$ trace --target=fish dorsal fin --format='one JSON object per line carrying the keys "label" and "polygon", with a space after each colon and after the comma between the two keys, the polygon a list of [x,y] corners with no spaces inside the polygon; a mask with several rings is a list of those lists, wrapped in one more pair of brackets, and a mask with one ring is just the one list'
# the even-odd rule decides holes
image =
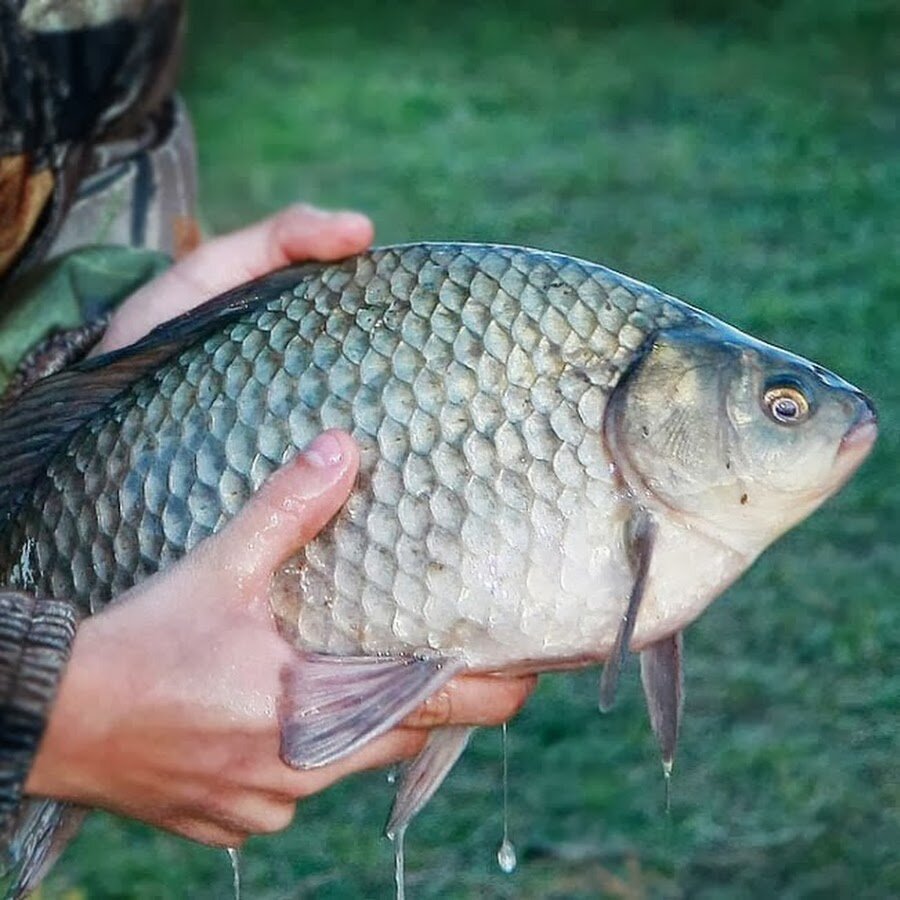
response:
{"label": "fish dorsal fin", "polygon": [[131,385],[185,348],[237,318],[257,305],[270,299],[297,280],[297,269],[288,269],[225,293],[178,317],[157,327],[145,337],[129,347],[87,360],[35,383],[8,407],[0,410],[0,523],[12,514],[18,500],[70,435]]}
{"label": "fish dorsal fin", "polygon": [[11,883],[7,886],[6,900],[21,900],[36,890],[47,873],[77,833],[86,815],[88,810],[63,802],[35,797],[25,798],[16,816],[15,829],[11,835],[8,851],[12,865],[4,875],[9,875]]}

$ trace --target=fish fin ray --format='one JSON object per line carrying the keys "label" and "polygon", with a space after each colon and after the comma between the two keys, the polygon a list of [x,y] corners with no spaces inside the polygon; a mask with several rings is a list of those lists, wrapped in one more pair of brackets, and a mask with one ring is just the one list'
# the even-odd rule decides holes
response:
{"label": "fish fin ray", "polygon": [[19,811],[11,829],[12,833],[7,850],[8,858],[8,874],[12,873],[12,882],[7,889],[6,900],[18,900],[27,896],[36,889],[65,848],[78,831],[87,813],[85,809],[66,803],[45,799],[27,799]]}
{"label": "fish fin ray", "polygon": [[298,654],[297,660],[282,671],[282,693],[279,706],[282,739],[281,757],[288,765],[303,769],[323,766],[346,756],[397,724],[463,668],[463,662],[451,659],[408,657],[342,657],[319,654]]}
{"label": "fish fin ray", "polygon": [[628,536],[629,559],[634,579],[628,602],[611,652],[604,665],[601,678],[599,707],[604,712],[610,710],[614,703],[620,675],[625,663],[644,592],[655,540],[656,525],[652,517],[641,509],[632,516]]}
{"label": "fish fin ray", "polygon": [[475,728],[466,726],[445,726],[432,731],[423,749],[404,769],[402,777],[385,830],[385,835],[391,839],[406,828],[411,821],[427,803],[443,782],[465,749]]}
{"label": "fish fin ray", "polygon": [[214,298],[174,319],[158,326],[135,344],[110,353],[88,359],[36,382],[0,411],[0,523],[11,515],[19,499],[70,435],[131,385],[197,340],[281,292],[288,283],[296,283],[298,272],[286,270],[264,284],[250,283]]}
{"label": "fish fin ray", "polygon": [[674,762],[684,703],[683,672],[683,640],[682,633],[678,632],[647,647],[640,653],[641,675],[651,726],[659,744],[664,768],[667,775],[671,773]]}

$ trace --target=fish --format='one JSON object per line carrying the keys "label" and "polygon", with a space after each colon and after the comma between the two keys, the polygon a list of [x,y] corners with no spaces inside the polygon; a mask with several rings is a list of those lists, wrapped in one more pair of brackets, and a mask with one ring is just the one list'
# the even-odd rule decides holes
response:
{"label": "fish", "polygon": [[[778,538],[838,490],[866,457],[878,433],[874,405],[860,390],[816,364],[754,338],[661,291],[594,263],[551,252],[493,244],[416,243],[378,248],[338,262],[296,264],[229,292],[153,331],[133,346],[81,363],[36,383],[5,411],[0,424],[0,579],[15,589],[73,600],[86,615],[182,557],[233,517],[270,474],[302,450],[322,429],[345,428],[360,446],[360,476],[346,504],[324,531],[273,576],[271,602],[281,633],[297,648],[296,662],[285,674],[281,708],[282,758],[297,769],[334,763],[392,727],[454,676],[464,672],[530,673],[602,664],[599,705],[610,708],[628,655],[637,652],[649,716],[667,774],[672,769],[683,711],[683,631]],[[467,745],[470,728],[437,728],[401,778],[386,832],[397,837],[428,801]]]}

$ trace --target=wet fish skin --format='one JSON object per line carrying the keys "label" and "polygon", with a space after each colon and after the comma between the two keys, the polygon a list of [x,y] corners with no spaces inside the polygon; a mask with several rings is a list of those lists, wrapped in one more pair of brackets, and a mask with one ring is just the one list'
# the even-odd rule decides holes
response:
{"label": "wet fish skin", "polygon": [[[635,577],[627,537],[636,507],[651,506],[659,529],[648,614],[637,621],[636,644],[669,635],[695,616],[784,526],[765,522],[766,506],[715,502],[729,519],[757,513],[765,526],[749,547],[731,547],[677,520],[677,510],[641,489],[641,473],[623,481],[642,416],[651,422],[665,411],[655,397],[702,363],[731,383],[735,352],[761,357],[760,367],[810,365],[759,343],[660,291],[596,265],[556,254],[500,246],[435,244],[384,248],[335,264],[288,268],[248,289],[234,316],[181,342],[173,355],[99,409],[67,440],[24,496],[0,541],[0,567],[14,584],[39,593],[71,597],[91,611],[178,558],[232,517],[267,476],[326,427],[347,428],[361,444],[360,483],[335,523],[276,578],[274,601],[284,628],[302,649],[333,654],[428,654],[461,658],[474,669],[550,666],[607,655]],[[618,407],[636,407],[612,436],[606,423],[608,400],[618,395]],[[672,560],[692,556],[703,560],[705,572],[674,573]],[[830,493],[829,462],[814,488],[823,497]],[[641,390],[614,390],[633,371]],[[696,455],[719,453],[713,434]],[[831,391],[844,395],[854,389],[838,380]],[[854,417],[839,413],[840,437]],[[665,458],[670,439],[650,455]],[[674,467],[652,478],[665,482]]]}
{"label": "wet fish skin", "polygon": [[[287,268],[185,317],[134,348],[41,383],[14,411],[31,428],[45,400],[79,406],[78,394],[101,395],[60,439],[54,420],[27,440],[58,445],[43,469],[30,458],[32,481],[20,487],[7,528],[0,535],[0,569],[12,584],[42,594],[70,597],[91,611],[181,556],[233,516],[267,476],[326,428],[347,428],[361,444],[360,484],[335,522],[277,576],[272,600],[285,630],[302,650],[338,655],[430,655],[460,659],[471,669],[544,668],[606,657],[615,642],[627,601],[634,646],[641,647],[681,630],[776,537],[835,490],[854,466],[840,452],[845,436],[872,408],[853,386],[798,357],[772,348],[647,285],[588,262],[539,251],[491,245],[415,244],[376,250],[338,263]],[[773,382],[778,390],[805,391],[815,419],[792,429],[765,412],[763,396]],[[634,559],[634,524],[648,517],[654,536],[640,567]],[[629,601],[642,565],[647,587]]]}
{"label": "wet fish skin", "polygon": [[[581,489],[607,503],[611,475],[599,436],[606,395],[650,330],[682,322],[685,312],[659,292],[590,264],[548,254],[494,247],[414,246],[380,251],[334,266],[308,266],[280,276],[271,300],[138,383],[78,433],[23,504],[6,539],[5,569],[32,558],[35,591],[73,598],[95,610],[136,582],[181,556],[235,513],[266,476],[325,427],[351,429],[362,448],[362,479],[332,540],[322,539],[307,550],[300,575],[310,602],[299,630],[305,645],[333,653],[435,643],[414,604],[430,595],[422,581],[449,583],[438,591],[460,593],[460,556],[448,543],[484,546],[486,530],[502,529],[514,548],[535,528],[562,539],[563,518]],[[452,624],[462,641],[485,611],[469,610],[463,593]],[[519,508],[533,490],[547,499],[534,526],[523,519]]]}

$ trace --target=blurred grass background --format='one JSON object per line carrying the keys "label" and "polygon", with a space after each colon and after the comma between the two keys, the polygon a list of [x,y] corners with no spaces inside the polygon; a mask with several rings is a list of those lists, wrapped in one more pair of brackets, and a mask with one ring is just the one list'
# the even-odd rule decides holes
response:
{"label": "blurred grass background", "polygon": [[[596,672],[549,676],[511,729],[510,828],[522,863],[512,877],[500,874],[494,856],[501,835],[500,734],[483,732],[407,837],[411,898],[783,898],[900,896],[900,478],[900,6],[891,0],[766,0],[737,4],[667,0],[468,2],[301,4],[271,0],[194,0],[183,88],[198,127],[205,217],[215,231],[242,225],[294,199],[365,209],[375,218],[381,242],[439,238],[519,242],[586,256],[655,284],[743,328],[834,368],[872,394],[880,410],[883,431],[874,456],[844,494],[782,541],[687,633],[687,710],[670,816],[664,814],[662,777],[632,665],[616,710],[605,718],[596,713]],[[382,773],[356,779],[304,804],[287,834],[250,841],[243,858],[248,899],[390,897],[393,889],[390,845],[379,836],[392,792]],[[228,897],[232,877],[224,854],[97,814],[44,887],[44,898]]]}

